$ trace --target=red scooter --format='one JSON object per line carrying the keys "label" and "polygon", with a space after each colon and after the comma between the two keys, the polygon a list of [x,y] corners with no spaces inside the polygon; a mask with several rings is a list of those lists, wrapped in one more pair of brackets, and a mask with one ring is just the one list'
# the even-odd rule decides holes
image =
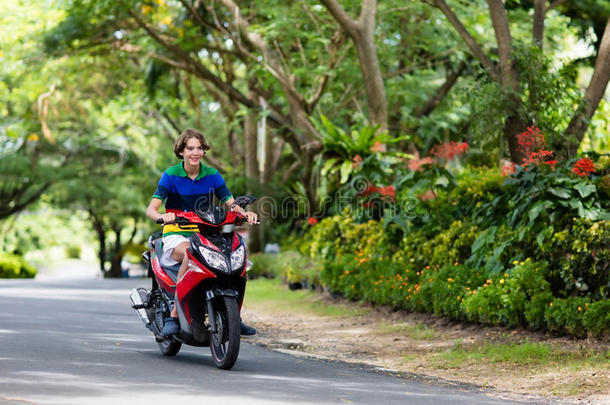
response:
{"label": "red scooter", "polygon": [[[130,297],[134,308],[145,325],[154,334],[161,352],[168,357],[178,353],[183,343],[195,346],[210,346],[213,359],[217,367],[228,370],[234,366],[238,356],[240,345],[240,312],[246,286],[246,249],[243,239],[233,228],[245,222],[245,217],[235,212],[227,212],[217,207],[213,210],[179,213],[173,224],[198,226],[199,230],[189,237],[190,246],[187,250],[189,261],[187,271],[178,283],[177,278],[180,263],[170,267],[161,266],[160,260],[163,250],[161,232],[150,235],[148,242],[149,249],[141,256],[148,262],[149,276],[153,276],[151,292],[141,288],[131,290]],[[162,336],[163,326],[174,304],[178,309],[180,329],[178,335]],[[244,208],[254,201],[254,197],[243,196],[236,199],[236,203]]]}

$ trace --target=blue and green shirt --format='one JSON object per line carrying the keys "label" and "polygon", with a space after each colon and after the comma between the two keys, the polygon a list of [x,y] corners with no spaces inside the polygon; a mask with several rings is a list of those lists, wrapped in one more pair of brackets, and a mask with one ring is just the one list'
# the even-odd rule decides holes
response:
{"label": "blue and green shirt", "polygon": [[[214,195],[219,200],[221,204],[232,197],[221,175],[216,169],[205,166],[201,164],[199,175],[194,180],[189,178],[183,167],[182,161],[180,163],[167,169],[163,174],[159,182],[153,197],[164,201],[166,212],[182,212],[195,211],[196,209],[205,210],[210,209],[214,201]],[[190,232],[175,225],[169,225],[164,227],[164,236],[172,234],[177,234],[188,235]]]}

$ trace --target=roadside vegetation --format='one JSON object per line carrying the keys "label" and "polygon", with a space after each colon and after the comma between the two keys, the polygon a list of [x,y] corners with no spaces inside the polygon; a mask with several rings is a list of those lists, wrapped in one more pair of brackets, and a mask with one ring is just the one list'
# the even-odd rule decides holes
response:
{"label": "roadside vegetation", "polygon": [[610,351],[606,339],[593,337],[576,339],[555,333],[545,333],[522,329],[468,324],[449,321],[446,317],[395,310],[391,308],[344,300],[327,293],[323,294],[310,290],[289,291],[286,285],[277,280],[259,278],[249,282],[245,305],[245,319],[262,328],[261,333],[253,341],[273,348],[294,350],[348,362],[363,363],[400,373],[423,375],[427,377],[491,388],[509,398],[535,401],[542,397],[550,397],[594,403],[605,403],[608,399],[607,384],[610,366]]}

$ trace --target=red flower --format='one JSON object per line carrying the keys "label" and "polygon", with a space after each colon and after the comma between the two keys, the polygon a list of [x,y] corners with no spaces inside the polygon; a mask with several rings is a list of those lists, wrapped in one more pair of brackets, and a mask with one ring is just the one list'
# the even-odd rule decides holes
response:
{"label": "red flower", "polygon": [[553,169],[558,162],[552,159],[554,152],[549,150],[544,150],[547,146],[544,137],[539,128],[531,126],[523,133],[517,135],[517,139],[519,146],[517,150],[525,155],[522,163],[526,166],[530,164],[538,165],[541,163],[548,165]]}
{"label": "red flower", "polygon": [[571,171],[579,176],[586,176],[590,174],[595,172],[594,164],[592,160],[588,158],[581,158],[575,163]]}
{"label": "red flower", "polygon": [[517,140],[520,147],[519,149],[523,154],[527,155],[532,152],[537,152],[546,147],[544,136],[541,132],[539,128],[532,126],[528,127],[526,131],[518,135],[517,136]]}
{"label": "red flower", "polygon": [[456,142],[448,142],[439,145],[435,145],[431,150],[431,155],[436,156],[441,159],[450,160],[465,153],[469,147],[467,143],[465,142],[460,143]]}
{"label": "red flower", "polygon": [[373,193],[379,192],[379,190],[376,186],[372,185],[369,185],[367,188],[360,193],[361,195],[365,196],[369,195]]}
{"label": "red flower", "polygon": [[317,225],[316,224],[320,221],[314,217],[310,217],[309,219],[308,217],[308,224],[311,226]]}
{"label": "red flower", "polygon": [[422,165],[431,165],[437,162],[436,161],[436,160],[430,157],[427,157],[422,159],[418,157],[415,157],[415,158],[408,161],[408,166],[410,170],[415,171],[423,171]]}
{"label": "red flower", "polygon": [[353,159],[352,162],[352,168],[356,168],[357,167],[362,163],[363,159],[360,155],[356,155]]}
{"label": "red flower", "polygon": [[395,201],[396,199],[396,192],[394,186],[390,185],[390,186],[380,188],[379,191],[380,194],[385,197],[389,197],[391,201]]}
{"label": "red flower", "polygon": [[391,186],[382,186],[378,187],[373,185],[369,185],[365,190],[360,193],[361,196],[368,196],[374,193],[379,193],[383,197],[388,197],[392,201],[396,201],[396,192],[394,186],[390,185]]}

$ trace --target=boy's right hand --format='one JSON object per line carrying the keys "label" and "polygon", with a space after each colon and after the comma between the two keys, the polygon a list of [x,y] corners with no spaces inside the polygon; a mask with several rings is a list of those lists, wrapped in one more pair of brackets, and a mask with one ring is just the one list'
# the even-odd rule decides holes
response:
{"label": "boy's right hand", "polygon": [[163,220],[163,223],[166,223],[174,221],[176,218],[175,214],[173,213],[165,213],[160,216],[162,217],[158,218]]}

